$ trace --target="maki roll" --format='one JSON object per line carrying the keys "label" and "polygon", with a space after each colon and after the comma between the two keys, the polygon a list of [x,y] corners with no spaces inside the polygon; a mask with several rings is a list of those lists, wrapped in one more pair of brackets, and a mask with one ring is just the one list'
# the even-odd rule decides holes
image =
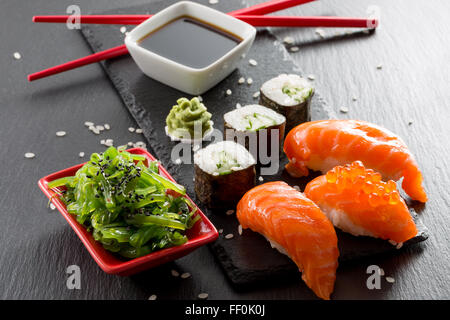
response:
{"label": "maki roll", "polygon": [[[264,162],[260,158],[260,147],[265,150],[267,156],[271,155],[272,145],[277,152],[277,157],[283,143],[286,122],[286,118],[282,115],[269,108],[259,105],[247,105],[224,114],[224,136],[225,140],[233,140],[245,146],[259,163]],[[277,141],[271,141],[274,137]]]}
{"label": "maki roll", "polygon": [[194,188],[198,199],[210,208],[228,207],[236,204],[246,192],[255,186],[256,180],[256,173],[255,168],[256,162],[254,158],[243,146],[232,141],[223,141],[212,144],[198,151],[194,155],[195,184]]}
{"label": "maki roll", "polygon": [[297,125],[311,120],[310,110],[311,100],[314,94],[314,89],[309,81],[306,79],[294,74],[282,74],[265,82],[260,89],[260,99],[259,103],[264,106],[268,107],[285,116],[287,120],[286,127],[286,131],[288,132]]}

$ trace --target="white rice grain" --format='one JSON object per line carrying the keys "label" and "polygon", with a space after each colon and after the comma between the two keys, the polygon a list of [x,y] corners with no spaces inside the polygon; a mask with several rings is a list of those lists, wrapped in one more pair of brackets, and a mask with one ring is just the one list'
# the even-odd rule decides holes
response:
{"label": "white rice grain", "polygon": [[30,159],[31,159],[35,157],[35,154],[31,152],[28,152],[24,154],[25,158]]}
{"label": "white rice grain", "polygon": [[226,211],[226,215],[229,215],[227,216],[234,214],[235,211],[231,209],[231,210]]}

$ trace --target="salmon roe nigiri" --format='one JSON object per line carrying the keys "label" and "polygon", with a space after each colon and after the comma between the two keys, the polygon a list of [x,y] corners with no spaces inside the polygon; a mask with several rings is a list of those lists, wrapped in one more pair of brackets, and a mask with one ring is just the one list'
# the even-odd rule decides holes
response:
{"label": "salmon roe nigiri", "polygon": [[307,198],[300,192],[283,182],[279,181],[262,184],[248,191],[238,203],[236,214],[243,229],[248,228],[263,235],[276,248],[287,255],[295,262],[302,274],[302,278],[319,298],[328,299],[333,291],[339,254],[337,243],[337,238],[334,227],[317,205]]}
{"label": "salmon roe nigiri", "polygon": [[287,172],[296,177],[308,175],[308,169],[316,170],[325,173],[335,166],[348,164],[358,160],[362,161],[366,167],[379,172],[385,180],[392,180],[396,181],[403,177],[402,187],[411,198],[423,202],[427,202],[427,196],[422,185],[422,174],[415,159],[402,139],[385,128],[361,120],[321,120],[301,124],[290,131],[286,137],[284,145],[284,151],[290,161],[286,166]]}
{"label": "salmon roe nigiri", "polygon": [[305,195],[317,204],[328,217],[333,225],[344,231],[357,236],[364,235],[393,241],[397,243],[402,243],[416,236],[418,231],[406,204],[397,191],[396,184],[392,179],[386,182],[381,180],[381,175],[370,169],[366,169],[360,160],[348,165],[335,167],[324,175],[318,177],[308,183],[305,189]]}

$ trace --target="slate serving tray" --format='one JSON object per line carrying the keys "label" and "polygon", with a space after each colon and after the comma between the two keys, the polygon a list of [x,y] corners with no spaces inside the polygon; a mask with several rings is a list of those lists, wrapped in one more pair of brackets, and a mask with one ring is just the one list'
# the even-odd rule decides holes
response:
{"label": "slate serving tray", "polygon": [[[195,199],[192,164],[184,164],[178,165],[171,161],[171,152],[176,143],[171,141],[165,134],[165,119],[171,107],[179,97],[189,96],[145,76],[138,68],[130,56],[103,62],[102,66],[120,95],[129,111],[143,131],[148,143],[147,147],[163,164],[178,182],[186,187],[189,194],[209,217],[218,229],[224,229],[217,242],[209,245],[231,282],[240,286],[264,281],[285,279],[299,272],[294,264],[285,256],[272,249],[267,241],[261,236],[249,230],[244,230],[242,236],[238,236],[238,223],[234,214],[229,216],[225,215],[225,210],[207,210]],[[237,103],[243,105],[259,102],[252,95],[259,90],[263,82],[282,73],[293,73],[302,74],[301,70],[294,64],[286,50],[268,30],[260,29],[258,33],[252,49],[237,70],[211,90],[202,95],[203,101],[212,114],[215,128],[223,129],[223,114],[235,108]],[[390,251],[397,249],[386,241],[363,237],[355,237],[338,231],[340,255],[340,263]],[[110,25],[85,25],[82,29],[82,34],[94,52],[122,44],[124,36],[119,30],[120,26]],[[103,13],[130,14],[155,13],[177,1],[165,0],[146,5],[121,9]],[[288,159],[283,155],[280,159],[280,168],[277,175],[263,177],[265,182],[270,181],[283,180],[292,185],[298,185],[302,191],[306,184],[314,175],[300,179],[292,179],[283,169]],[[337,118],[317,91],[312,102],[312,120]],[[428,232],[411,208],[411,213],[415,217],[419,230],[419,235],[405,243],[404,247],[428,239]],[[220,1],[214,8],[226,12],[243,7],[244,3],[237,0]],[[240,77],[253,78],[253,85],[237,84]],[[256,67],[248,65],[249,58],[255,59],[258,63]],[[230,232],[236,237],[228,241],[223,237]],[[231,96],[226,95],[227,88],[233,91]],[[207,5],[207,0],[197,1]],[[129,31],[134,26],[128,26]]]}

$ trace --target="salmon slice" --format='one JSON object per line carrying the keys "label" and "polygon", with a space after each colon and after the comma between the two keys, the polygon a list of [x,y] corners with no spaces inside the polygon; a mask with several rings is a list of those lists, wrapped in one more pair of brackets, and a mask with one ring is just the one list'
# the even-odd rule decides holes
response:
{"label": "salmon slice", "polygon": [[269,182],[254,188],[247,192],[237,205],[237,218],[243,228],[248,228],[265,236],[274,246],[287,255],[295,262],[302,274],[302,278],[309,288],[311,288],[318,297],[328,300],[333,290],[335,281],[339,255],[335,230],[332,224],[318,206],[308,199],[300,192],[283,182]]}
{"label": "salmon slice", "polygon": [[386,129],[370,123],[358,120],[321,120],[301,124],[290,131],[286,137],[284,145],[284,150],[290,161],[286,166],[286,170],[293,176],[297,177],[308,175],[308,168],[325,173],[335,166],[348,164],[358,160],[362,161],[365,166],[382,174],[383,179],[396,181],[403,177],[402,188],[413,199],[423,202],[427,202],[427,196],[422,185],[423,178],[416,161],[401,138]]}
{"label": "salmon slice", "polygon": [[402,243],[416,236],[418,231],[414,222],[404,201],[400,196],[393,180],[386,182],[381,181],[381,175],[370,169],[366,169],[359,160],[349,165],[335,167],[324,175],[318,177],[307,184],[304,192],[306,196],[317,204],[335,226],[346,232],[357,236],[361,235],[370,236],[387,240],[391,240],[397,243]]}

